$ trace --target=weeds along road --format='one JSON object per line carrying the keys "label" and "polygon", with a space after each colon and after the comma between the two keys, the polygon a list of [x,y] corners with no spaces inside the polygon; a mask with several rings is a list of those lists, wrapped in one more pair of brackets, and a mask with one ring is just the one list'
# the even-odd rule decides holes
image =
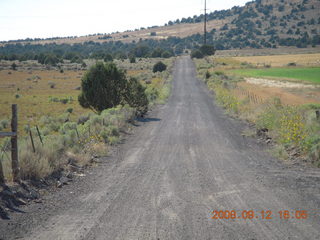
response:
{"label": "weeds along road", "polygon": [[[11,225],[0,224],[2,234],[4,239],[19,237],[23,239],[162,239],[193,239],[197,240],[220,239],[320,239],[320,170],[287,165],[272,158],[252,139],[242,137],[243,124],[226,116],[220,108],[215,105],[212,98],[202,83],[196,79],[194,65],[189,57],[181,57],[175,64],[172,95],[166,105],[143,123],[115,156],[108,159],[97,168],[92,169],[90,175],[80,183],[70,184],[54,195],[45,199],[42,209],[38,210],[38,205],[34,204],[23,209],[28,213],[15,215]],[[237,219],[212,219],[212,210],[236,210]],[[252,210],[256,212],[253,219],[240,219],[244,210]],[[306,210],[308,214],[308,219],[295,219],[294,212]],[[280,219],[279,211],[290,210],[290,219]],[[262,219],[262,210],[268,215],[267,211],[272,211],[271,219]]]}

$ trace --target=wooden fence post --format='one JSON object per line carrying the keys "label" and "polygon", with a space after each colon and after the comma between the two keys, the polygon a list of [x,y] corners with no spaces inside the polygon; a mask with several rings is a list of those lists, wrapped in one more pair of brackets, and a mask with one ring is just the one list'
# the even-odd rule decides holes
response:
{"label": "wooden fence post", "polygon": [[32,132],[30,126],[29,127],[29,133],[32,145],[33,151],[35,154],[36,150],[35,152],[35,147],[33,139]]}
{"label": "wooden fence post", "polygon": [[79,141],[80,139],[80,137],[76,126],[75,130],[78,138]]}
{"label": "wooden fence post", "polygon": [[316,114],[316,118],[319,122],[320,118],[320,110],[316,110],[315,112]]}
{"label": "wooden fence post", "polygon": [[1,185],[5,183],[4,172],[3,174],[2,160],[2,156],[0,156],[0,185]]}
{"label": "wooden fence post", "polygon": [[37,125],[36,124],[36,129],[41,143],[43,147],[43,144],[44,146],[43,141],[41,135],[41,134]]}
{"label": "wooden fence post", "polygon": [[17,106],[18,105],[14,104],[12,106],[12,113],[11,128],[13,133],[15,133],[15,136],[12,136],[11,139],[11,149],[12,167],[13,181],[16,182],[20,182],[20,171],[18,157],[18,136],[17,132],[18,128],[18,123]]}

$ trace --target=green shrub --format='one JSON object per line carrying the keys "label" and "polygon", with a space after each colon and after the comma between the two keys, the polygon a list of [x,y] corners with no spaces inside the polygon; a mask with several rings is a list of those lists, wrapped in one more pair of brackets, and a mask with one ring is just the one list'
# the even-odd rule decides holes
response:
{"label": "green shrub", "polygon": [[50,134],[50,129],[49,129],[46,127],[45,127],[41,129],[41,134],[44,136],[46,136]]}
{"label": "green shrub", "polygon": [[60,169],[65,163],[65,159],[61,158],[65,149],[59,137],[53,136],[44,138],[45,144],[42,146],[37,139],[34,139],[36,148],[36,152],[30,151],[32,149],[31,142],[26,139],[22,139],[19,143],[19,154],[20,172],[22,179],[40,179],[46,177],[54,171]]}
{"label": "green shrub", "polygon": [[114,136],[119,137],[120,136],[119,129],[115,127],[112,127],[111,130],[111,135]]}
{"label": "green shrub", "polygon": [[106,54],[104,58],[104,61],[107,62],[112,62],[113,60],[113,58],[111,54]]}
{"label": "green shrub", "polygon": [[223,76],[224,74],[224,72],[222,71],[215,71],[214,74],[218,76]]}
{"label": "green shrub", "polygon": [[157,72],[161,72],[165,71],[167,67],[163,62],[160,61],[156,63],[153,67],[153,71],[154,73]]}
{"label": "green shrub", "polygon": [[160,89],[158,100],[158,103],[163,104],[164,104],[166,99],[169,97],[170,91],[170,85],[166,84],[165,86]]}
{"label": "green shrub", "polygon": [[206,71],[205,78],[208,79],[212,76],[211,75],[209,71]]}
{"label": "green shrub", "polygon": [[191,58],[195,58],[200,59],[204,57],[203,53],[199,50],[197,48],[196,50],[192,50],[191,54]]}
{"label": "green shrub", "polygon": [[17,64],[16,63],[12,63],[11,68],[12,70],[16,71],[17,69]]}
{"label": "green shrub", "polygon": [[136,63],[136,59],[135,56],[130,56],[129,59],[130,63]]}
{"label": "green shrub", "polygon": [[215,92],[217,101],[225,108],[228,110],[233,112],[234,113],[238,113],[238,108],[240,103],[237,99],[230,91],[219,84],[213,84],[212,86]]}
{"label": "green shrub", "polygon": [[5,119],[4,119],[0,121],[0,127],[3,129],[5,129],[9,127],[9,120]]}
{"label": "green shrub", "polygon": [[105,129],[101,131],[100,134],[100,135],[104,140],[106,143],[108,140],[108,138],[109,134],[107,130]]}
{"label": "green shrub", "polygon": [[118,69],[114,63],[108,63],[104,64],[100,62],[95,65],[91,67],[89,71],[87,71],[83,78],[81,83],[82,93],[79,95],[78,100],[81,106],[85,108],[91,108],[99,112],[103,111],[105,109],[114,107],[120,104],[123,96],[122,94],[126,87],[126,77],[124,71]]}
{"label": "green shrub", "polygon": [[100,124],[101,126],[102,122],[102,118],[101,115],[95,115],[90,118],[90,123],[88,124],[93,125]]}
{"label": "green shrub", "polygon": [[214,55],[215,54],[215,50],[213,46],[211,45],[209,45],[205,44],[207,45],[202,45],[200,48],[200,50],[203,55],[203,56],[207,56]]}
{"label": "green shrub", "polygon": [[69,121],[70,119],[70,115],[67,111],[67,113],[64,113],[58,116],[56,120],[61,123],[64,123]]}
{"label": "green shrub", "polygon": [[131,78],[128,82],[126,91],[125,96],[125,100],[129,105],[131,107],[135,108],[139,114],[143,114],[147,112],[149,102],[147,96],[145,92],[146,88],[142,85],[139,82],[136,78]]}
{"label": "green shrub", "polygon": [[314,143],[312,146],[310,150],[310,154],[309,155],[313,164],[314,164],[318,167],[320,167],[320,141],[317,141],[317,143]]}
{"label": "green shrub", "polygon": [[55,89],[56,83],[52,81],[49,81],[48,84],[50,87],[51,88],[53,89],[54,87]]}
{"label": "green shrub", "polygon": [[119,143],[119,139],[120,141],[119,137],[113,136],[109,136],[108,138],[108,142],[111,146],[112,145]]}
{"label": "green shrub", "polygon": [[65,134],[69,131],[74,130],[77,128],[77,124],[74,122],[67,122],[65,123],[60,127],[59,132],[63,134]]}
{"label": "green shrub", "polygon": [[47,116],[42,116],[39,121],[42,125],[46,125],[50,123],[51,123],[52,119],[51,117]]}
{"label": "green shrub", "polygon": [[281,142],[286,144],[290,144],[294,145],[298,147],[303,147],[306,137],[307,137],[306,132],[306,127],[303,114],[299,110],[297,107],[293,106],[287,106],[283,108],[282,108],[280,113],[279,124],[279,137]]}
{"label": "green shrub", "polygon": [[78,122],[76,123],[80,124],[83,124],[89,120],[90,118],[90,116],[88,115],[83,115],[78,118]]}
{"label": "green shrub", "polygon": [[258,128],[266,128],[269,130],[273,130],[278,126],[279,112],[278,108],[274,105],[270,105],[259,115],[256,123]]}
{"label": "green shrub", "polygon": [[168,51],[164,51],[161,55],[162,58],[169,58],[173,56],[173,54],[172,53]]}
{"label": "green shrub", "polygon": [[60,123],[56,122],[51,122],[51,123],[47,125],[47,126],[51,133],[52,132],[58,132],[60,128]]}
{"label": "green shrub", "polygon": [[73,112],[73,108],[69,108],[65,111],[71,114]]}
{"label": "green shrub", "polygon": [[60,98],[60,102],[64,104],[67,104],[69,101],[69,99],[65,98],[61,99]]}
{"label": "green shrub", "polygon": [[83,68],[83,69],[87,67],[87,65],[84,61],[83,63],[82,61],[81,68]]}
{"label": "green shrub", "polygon": [[146,90],[146,94],[148,98],[149,102],[153,102],[157,99],[159,95],[159,91],[156,88],[152,87],[148,87]]}

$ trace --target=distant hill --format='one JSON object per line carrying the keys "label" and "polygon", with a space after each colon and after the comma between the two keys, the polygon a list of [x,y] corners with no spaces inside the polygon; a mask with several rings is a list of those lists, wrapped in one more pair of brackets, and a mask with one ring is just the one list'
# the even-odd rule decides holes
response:
{"label": "distant hill", "polygon": [[[293,46],[302,48],[320,45],[320,0],[257,0],[248,3],[242,7],[233,7],[232,9],[212,12],[208,14],[208,29],[207,42],[214,45],[218,50],[248,48],[275,48],[281,46]],[[36,54],[40,52],[59,52],[58,56],[62,52],[78,52],[82,54],[82,57],[87,57],[94,53],[104,51],[112,54],[125,55],[132,54],[142,57],[152,55],[152,50],[158,47],[175,54],[181,54],[185,49],[198,48],[203,42],[203,23],[204,17],[201,15],[171,21],[160,27],[156,26],[118,33],[106,34],[95,34],[86,36],[78,37],[43,39],[28,39],[15,41],[3,42],[0,45],[0,57],[15,54],[25,55]],[[135,54],[142,49],[135,49],[143,46],[143,54]],[[30,44],[38,46],[31,47]],[[46,45],[42,48],[40,45]]]}
{"label": "distant hill", "polygon": [[[315,45],[319,44],[320,24],[320,0],[257,0],[249,3],[242,7],[233,7],[232,9],[212,12],[208,14],[208,40],[216,45],[218,49],[226,49],[252,47],[252,48],[269,47],[274,47],[280,45],[285,45],[303,47],[307,45]],[[40,43],[50,43],[54,42],[58,44],[67,43],[71,44],[76,43],[82,43],[88,41],[100,42],[111,41],[118,41],[129,42],[147,39],[161,40],[170,37],[178,37],[182,38],[197,34],[202,34],[204,16],[201,15],[170,21],[162,27],[151,27],[147,29],[143,29],[110,34],[96,34],[80,37],[54,38],[45,40],[39,39],[32,41],[29,39],[17,41],[12,41],[11,43],[21,42]]]}

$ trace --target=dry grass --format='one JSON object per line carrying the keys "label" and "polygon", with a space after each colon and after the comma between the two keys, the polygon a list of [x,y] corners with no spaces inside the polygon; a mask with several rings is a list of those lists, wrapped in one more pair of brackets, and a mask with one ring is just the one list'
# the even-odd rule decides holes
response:
{"label": "dry grass", "polygon": [[[72,108],[71,120],[76,121],[80,115],[88,114],[90,111],[81,107],[78,103],[77,99],[80,91],[75,89],[81,85],[81,81],[84,71],[80,70],[76,71],[72,70],[65,70],[63,74],[56,70],[26,70],[16,71],[2,70],[0,73],[0,119],[11,119],[11,104],[18,104],[19,133],[24,135],[23,127],[29,124],[32,126],[39,124],[39,119],[43,116],[47,115],[53,117],[57,117],[66,112],[66,110]],[[126,70],[128,75],[139,79],[142,77],[152,81],[152,86],[159,87],[164,82],[165,78],[152,78],[152,70],[153,64],[160,59],[143,59],[134,64],[130,64],[128,60],[115,62],[121,68]],[[61,99],[73,99],[65,104],[57,101]],[[171,65],[172,59],[162,59],[166,64]],[[50,87],[54,84],[54,88]]]}
{"label": "dry grass", "polygon": [[310,54],[319,53],[320,51],[320,46],[305,48],[303,48],[289,47],[280,46],[276,48],[271,48],[253,49],[249,48],[243,49],[221,50],[216,51],[215,57],[216,56],[221,57],[235,57],[254,56],[272,56],[279,55],[304,54]]}
{"label": "dry grass", "polygon": [[[65,168],[70,159],[80,166],[88,165],[91,161],[92,156],[106,156],[110,145],[118,143],[121,139],[120,130],[129,130],[128,120],[134,118],[135,110],[127,106],[106,110],[99,115],[95,114],[79,105],[77,98],[80,92],[77,88],[81,85],[81,78],[84,73],[83,71],[71,71],[65,70],[63,74],[56,70],[32,70],[11,71],[10,75],[7,70],[1,70],[0,75],[0,128],[10,122],[1,120],[11,118],[11,104],[18,103],[19,125],[19,158],[21,169],[21,178],[26,179],[34,178],[38,179],[46,177],[54,171]],[[153,64],[160,59],[143,59],[132,65],[127,61],[115,61],[119,67],[126,70],[128,77],[132,76],[136,77],[149,88],[154,88],[158,93],[157,99],[163,100],[168,92],[167,82],[170,75],[168,71],[161,73],[152,73]],[[12,181],[9,149],[7,147],[2,160],[5,178],[8,182]],[[35,154],[32,148],[26,125],[30,125],[35,143]],[[35,125],[39,126],[43,141],[42,145],[35,129]],[[88,119],[84,124],[76,124],[79,117]],[[5,142],[9,139],[4,137],[0,142],[1,147],[8,146]],[[172,59],[164,59],[168,65],[170,70],[172,64]],[[9,131],[8,127],[0,131]],[[62,103],[61,99],[66,101]]]}
{"label": "dry grass", "polygon": [[[11,119],[11,104],[18,104],[19,130],[21,131],[23,126],[28,124],[35,125],[43,115],[47,115],[55,117],[64,113],[69,108],[73,108],[73,118],[85,113],[89,111],[82,108],[78,103],[77,98],[80,91],[74,89],[80,86],[81,76],[83,75],[83,71],[66,71],[63,73],[54,70],[44,71],[33,71],[31,74],[30,71],[10,71],[13,73],[8,75],[8,71],[4,70],[0,72],[0,113],[1,119]],[[65,104],[59,102],[53,102],[49,97],[58,99],[71,98],[74,100]],[[55,83],[55,87],[51,88],[49,84],[51,82]],[[35,77],[37,76],[41,79]]]}
{"label": "dry grass", "polygon": [[300,54],[284,55],[262,56],[255,56],[235,57],[231,58],[239,62],[247,62],[259,67],[267,65],[269,65],[273,67],[282,67],[286,66],[290,63],[295,63],[296,65],[303,66],[319,66],[320,64],[320,53],[317,53],[313,54]]}
{"label": "dry grass", "polygon": [[[291,90],[282,88],[261,86],[245,82],[239,82],[237,85],[246,91],[253,95],[253,94],[259,97],[263,101],[267,101],[276,97],[281,99],[281,102],[286,105],[299,105],[311,103],[320,103],[320,95],[318,89],[299,89]],[[237,94],[241,98],[245,98],[245,96],[241,94],[240,90],[235,90],[235,94]]]}

